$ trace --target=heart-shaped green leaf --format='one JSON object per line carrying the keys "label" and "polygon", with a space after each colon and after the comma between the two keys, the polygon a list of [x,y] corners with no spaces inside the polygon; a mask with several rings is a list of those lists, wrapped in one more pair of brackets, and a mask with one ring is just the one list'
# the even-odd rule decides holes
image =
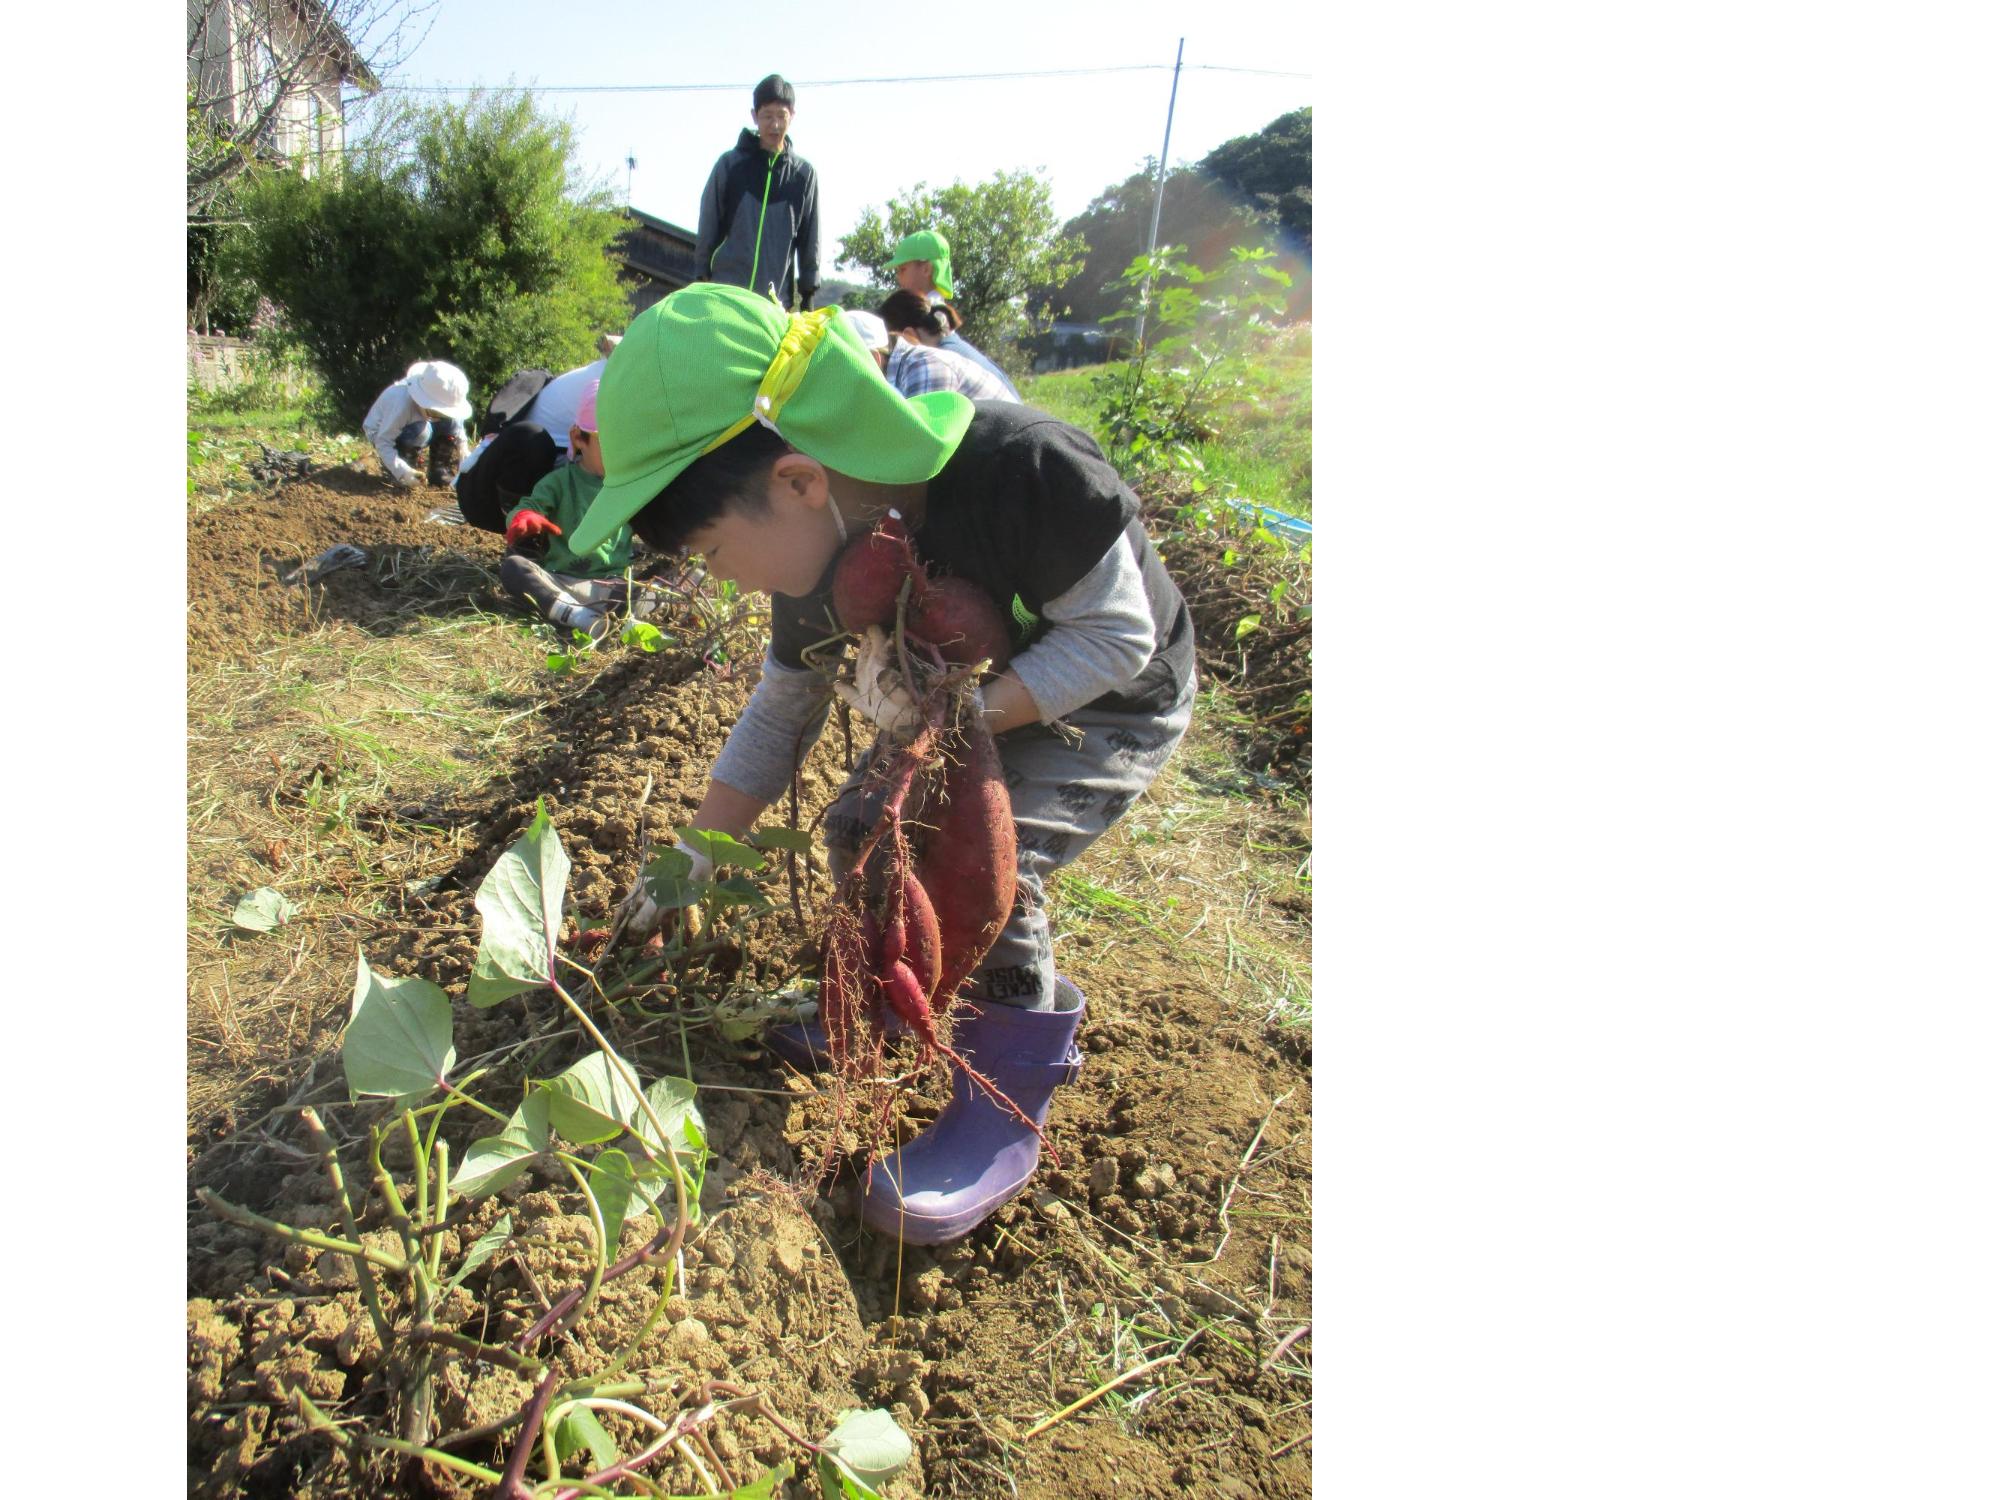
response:
{"label": "heart-shaped green leaf", "polygon": [[821,1445],[824,1450],[866,1485],[878,1486],[891,1478],[908,1463],[912,1452],[911,1441],[886,1410],[848,1411]]}
{"label": "heart-shaped green leaf", "polygon": [[455,1061],[449,1000],[437,986],[419,977],[396,979],[375,974],[360,953],[349,1021],[340,1049],[351,1101],[367,1095],[406,1099],[420,1097],[441,1086]]}
{"label": "heart-shaped green leaf", "polygon": [[523,1100],[499,1135],[475,1139],[451,1180],[451,1192],[459,1197],[476,1198],[498,1190],[519,1176],[535,1156],[547,1149],[550,1126],[550,1100],[538,1090]]}
{"label": "heart-shaped green leaf", "polygon": [[770,905],[769,897],[746,876],[733,875],[712,883],[708,897],[718,908],[740,906],[758,910],[768,909]]}
{"label": "heart-shaped green leaf", "polygon": [[696,1102],[696,1087],[688,1080],[669,1075],[659,1079],[646,1089],[645,1098],[667,1133],[665,1142],[657,1138],[651,1121],[644,1111],[636,1111],[630,1123],[633,1132],[664,1157],[669,1144],[677,1152],[705,1152],[707,1145],[704,1122]]}
{"label": "heart-shaped green leaf", "polygon": [[597,1469],[608,1468],[617,1461],[617,1447],[589,1407],[579,1404],[570,1407],[556,1427],[553,1438],[558,1460],[564,1461],[581,1449],[588,1447]]}
{"label": "heart-shaped green leaf", "polygon": [[482,883],[474,903],[483,920],[481,941],[468,987],[468,999],[475,1007],[486,1007],[549,982],[570,862],[540,800],[531,824],[500,858]]}
{"label": "heart-shaped green leaf", "polygon": [[269,932],[290,919],[300,908],[271,887],[261,887],[243,897],[233,910],[231,920],[234,925],[245,930],[257,932]]}
{"label": "heart-shaped green leaf", "polygon": [[627,625],[621,635],[621,641],[648,653],[657,653],[667,644],[667,639],[658,628],[645,621],[634,621]]}
{"label": "heart-shaped green leaf", "polygon": [[550,1124],[559,1135],[578,1144],[592,1144],[612,1140],[624,1131],[638,1109],[639,1097],[602,1052],[594,1052],[552,1079],[538,1081],[537,1087],[548,1100]]}
{"label": "heart-shaped green leaf", "polygon": [[661,910],[678,910],[695,904],[700,898],[706,883],[691,879],[693,863],[688,854],[676,847],[670,846],[661,850],[641,869],[648,895]]}
{"label": "heart-shaped green leaf", "polygon": [[763,856],[758,850],[722,832],[685,827],[675,829],[676,836],[693,848],[707,855],[717,867],[736,866],[753,871],[761,870],[764,865]]}

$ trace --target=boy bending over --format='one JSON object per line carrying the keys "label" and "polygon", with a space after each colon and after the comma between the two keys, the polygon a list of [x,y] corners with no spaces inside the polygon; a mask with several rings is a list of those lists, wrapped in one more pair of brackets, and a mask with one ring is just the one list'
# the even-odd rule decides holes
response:
{"label": "boy bending over", "polygon": [[[709,573],[770,595],[773,624],[761,681],[715,762],[694,826],[742,835],[791,782],[795,745],[812,745],[827,717],[825,679],[804,661],[804,649],[838,631],[828,604],[833,565],[844,545],[896,507],[930,571],[970,579],[988,592],[1014,632],[1013,660],[981,690],[1011,796],[1019,856],[1016,908],[955,1009],[954,1046],[1040,1124],[1055,1086],[1075,1076],[1084,997],[1056,972],[1042,894],[1047,877],[1098,839],[1152,781],[1188,726],[1196,683],[1188,610],[1138,520],[1138,503],[1086,433],[1030,408],[938,391],[906,399],[888,385],[850,323],[834,308],[792,316],[747,290],[701,283],[672,294],[636,319],[606,370],[599,398],[605,483],[573,542],[589,548],[629,523],[651,547],[702,554]],[[920,1244],[957,1239],[1027,1185],[1039,1155],[1037,1137],[960,1078],[940,1119],[871,1172],[863,1216],[872,1227]],[[908,705],[878,631],[870,633],[848,700],[890,731],[904,723]],[[861,790],[865,761],[826,813],[826,839],[836,872],[851,862],[872,819]],[[775,1050],[809,1064],[825,1036],[810,1026],[773,1035]],[[636,885],[630,923],[644,931],[661,918]]]}

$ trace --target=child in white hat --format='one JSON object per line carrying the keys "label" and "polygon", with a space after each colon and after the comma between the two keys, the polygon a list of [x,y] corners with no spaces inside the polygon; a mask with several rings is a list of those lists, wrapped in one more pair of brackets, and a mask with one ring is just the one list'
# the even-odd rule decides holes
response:
{"label": "child in white hat", "polygon": [[466,451],[464,422],[472,416],[468,377],[456,366],[444,361],[420,361],[411,366],[403,378],[382,391],[364,419],[362,432],[376,452],[386,475],[398,485],[414,486],[421,480],[413,464],[428,449],[430,483],[449,483]]}

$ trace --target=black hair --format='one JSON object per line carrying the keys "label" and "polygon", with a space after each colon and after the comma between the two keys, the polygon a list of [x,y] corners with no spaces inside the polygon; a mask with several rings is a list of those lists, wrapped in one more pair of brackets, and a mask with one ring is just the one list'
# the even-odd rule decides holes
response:
{"label": "black hair", "polygon": [[887,297],[877,311],[888,330],[893,333],[909,328],[921,328],[940,337],[952,331],[954,325],[949,322],[942,305],[932,306],[918,293],[900,289]]}
{"label": "black hair", "polygon": [[768,512],[768,476],[777,459],[794,450],[775,433],[757,422],[722,446],[696,459],[631,518],[633,530],[651,548],[671,555],[685,549],[689,538],[732,509],[756,517]]}
{"label": "black hair", "polygon": [[780,75],[773,73],[758,83],[753,90],[753,111],[769,103],[779,103],[795,111],[795,92],[792,85]]}

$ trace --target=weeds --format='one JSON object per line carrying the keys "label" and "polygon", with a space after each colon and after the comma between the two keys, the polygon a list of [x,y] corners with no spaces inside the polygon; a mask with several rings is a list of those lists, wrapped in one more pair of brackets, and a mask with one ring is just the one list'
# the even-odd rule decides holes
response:
{"label": "weeds", "polygon": [[[535,819],[490,871],[477,896],[483,932],[464,1000],[482,1009],[536,989],[553,993],[595,1047],[555,1076],[530,1079],[510,1115],[470,1093],[482,1071],[457,1076],[451,1003],[443,990],[421,977],[386,978],[359,956],[350,1016],[340,1053],[350,1101],[387,1101],[387,1113],[366,1121],[365,1195],[351,1189],[349,1167],[316,1110],[299,1115],[340,1210],[337,1230],[300,1227],[258,1215],[202,1188],[196,1195],[216,1216],[348,1263],[376,1338],[370,1364],[381,1394],[377,1419],[335,1423],[299,1384],[283,1391],[303,1425],[348,1454],[364,1449],[393,1453],[489,1484],[500,1500],[596,1494],[676,1451],[706,1476],[707,1468],[684,1443],[693,1437],[727,1481],[705,1431],[725,1416],[764,1420],[810,1453],[829,1492],[866,1500],[911,1457],[909,1441],[886,1412],[853,1412],[819,1443],[799,1435],[759,1394],[710,1380],[684,1399],[634,1369],[636,1357],[679,1287],[679,1249],[697,1218],[709,1141],[690,1078],[666,1075],[646,1086],[558,977],[569,860],[539,804]],[[561,1168],[584,1211],[591,1245],[586,1275],[523,1330],[447,1310],[445,1297],[514,1243],[510,1214],[470,1243],[448,1275],[443,1258],[453,1207],[497,1193],[539,1163]],[[502,1469],[476,1463],[436,1445],[437,1380],[453,1360],[507,1369],[533,1382],[533,1397],[493,1433],[509,1442]],[[583,1361],[565,1335],[592,1313],[609,1283],[662,1270],[649,1313],[613,1356]],[[472,1141],[455,1170],[440,1128],[459,1106],[485,1114],[501,1128]],[[597,1413],[634,1417],[654,1438],[622,1455]],[[623,1227],[649,1218],[659,1227],[641,1248],[620,1254]],[[406,1146],[412,1175],[406,1188],[391,1172],[386,1147]],[[766,1493],[792,1472],[786,1463],[733,1493]],[[371,1217],[390,1233],[363,1234]]]}
{"label": "weeds", "polygon": [[1264,248],[1234,247],[1229,262],[1210,272],[1185,259],[1185,246],[1172,246],[1136,257],[1121,274],[1127,304],[1104,322],[1147,320],[1153,336],[1127,359],[1095,375],[1090,386],[1098,401],[1098,426],[1115,461],[1136,474],[1166,470],[1191,474],[1197,494],[1208,487],[1195,446],[1219,437],[1218,409],[1244,387],[1250,368],[1249,356],[1266,316],[1282,313],[1290,276],[1269,263],[1275,254]]}

